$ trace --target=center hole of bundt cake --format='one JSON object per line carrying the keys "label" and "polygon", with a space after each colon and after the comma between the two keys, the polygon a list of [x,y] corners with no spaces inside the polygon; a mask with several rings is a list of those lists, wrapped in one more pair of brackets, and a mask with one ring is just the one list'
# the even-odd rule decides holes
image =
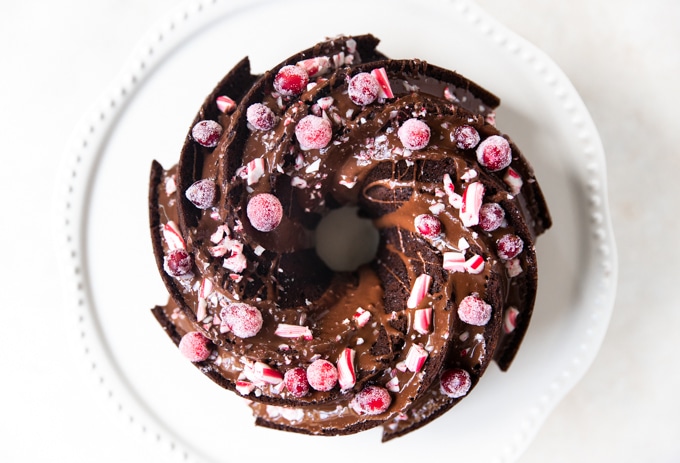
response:
{"label": "center hole of bundt cake", "polygon": [[336,271],[353,271],[363,264],[368,263],[376,257],[379,239],[379,235],[371,220],[360,218],[357,213],[358,208],[349,206],[331,211],[320,223],[317,229],[316,240],[316,251],[320,258],[332,269]]}

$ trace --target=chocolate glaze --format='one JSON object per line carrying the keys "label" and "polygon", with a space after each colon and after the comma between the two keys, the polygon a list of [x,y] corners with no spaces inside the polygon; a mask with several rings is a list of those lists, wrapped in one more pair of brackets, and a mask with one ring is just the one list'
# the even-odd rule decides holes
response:
{"label": "chocolate glaze", "polygon": [[[370,35],[329,40],[284,61],[260,77],[251,75],[246,58],[211,93],[194,120],[217,119],[225,130],[216,149],[202,148],[188,136],[178,166],[165,171],[156,162],[152,167],[150,195],[150,226],[158,267],[171,296],[169,304],[152,311],[176,344],[187,331],[200,331],[214,343],[213,356],[196,366],[224,388],[237,390],[238,381],[253,382],[248,373],[254,362],[262,362],[281,372],[323,358],[335,363],[345,347],[355,349],[356,384],[348,390],[315,391],[302,398],[293,397],[279,384],[258,383],[246,393],[259,425],[309,434],[345,434],[384,424],[384,440],[415,430],[454,405],[459,399],[450,399],[439,391],[439,375],[443,368],[462,368],[469,372],[474,386],[493,358],[504,370],[510,365],[528,325],[536,290],[535,237],[550,226],[550,217],[530,167],[514,144],[512,165],[524,181],[519,192],[512,194],[501,173],[490,173],[478,164],[473,150],[460,150],[450,136],[459,125],[473,125],[483,138],[500,133],[491,123],[498,98],[459,75],[418,60],[388,60],[374,49],[379,41]],[[381,236],[377,259],[353,272],[333,273],[314,253],[315,226],[330,209],[357,204],[361,214],[372,219]],[[499,202],[506,212],[507,223],[493,233],[464,225],[443,191],[443,175],[449,175],[458,194],[462,194],[471,182],[481,182],[485,188],[484,202]],[[272,80],[280,67],[313,57],[327,57],[332,64],[299,98],[287,99],[273,94]],[[307,114],[320,111],[318,101],[328,96],[334,103],[323,112],[333,124],[333,141],[326,148],[301,151],[294,136],[295,124]],[[384,67],[395,95],[364,107],[357,106],[347,97],[347,80],[354,74]],[[264,318],[263,328],[255,337],[244,339],[220,331],[219,314],[222,305],[239,301],[258,307]],[[267,192],[279,197],[285,211],[282,223],[267,234],[253,229],[245,213],[250,196]],[[170,247],[161,230],[171,222],[176,224],[195,263],[192,274],[174,279],[163,270],[163,256]],[[387,412],[374,416],[359,415],[348,406],[354,395],[369,383],[391,388],[392,403]],[[432,130],[429,146],[419,151],[405,151],[396,134],[401,122],[413,116],[425,121]],[[455,311],[462,298],[476,293],[493,307],[491,321],[480,327],[464,324]],[[195,208],[182,194],[194,181],[207,178],[217,181],[221,196],[215,207],[204,211]],[[521,236],[526,246],[517,259],[522,273],[510,274],[495,252],[495,241],[507,232]],[[486,264],[482,273],[450,272],[442,268],[442,252],[461,251],[482,256]],[[252,130],[244,120],[247,107],[256,102],[265,104],[277,114],[277,126],[269,132]],[[415,230],[414,217],[429,213],[438,207],[444,235],[435,239],[424,238]],[[406,301],[419,274],[432,277],[431,289],[416,309],[406,308]],[[433,323],[427,335],[413,331],[414,310],[428,307],[433,309]],[[308,326],[313,339],[279,337],[274,333],[279,323]],[[429,354],[421,371],[413,372],[403,366],[413,345],[423,346]],[[232,115],[219,114],[213,101],[225,93],[239,103]],[[503,333],[504,311],[511,306],[519,311],[517,326],[510,333]],[[214,246],[225,234],[229,248],[240,250],[234,259],[214,255]],[[247,165],[263,160],[263,176],[248,182]],[[359,307],[372,314],[366,326],[358,326],[353,317]],[[214,286],[210,296],[202,299],[200,285],[207,280]],[[470,249],[459,249],[462,237]]]}

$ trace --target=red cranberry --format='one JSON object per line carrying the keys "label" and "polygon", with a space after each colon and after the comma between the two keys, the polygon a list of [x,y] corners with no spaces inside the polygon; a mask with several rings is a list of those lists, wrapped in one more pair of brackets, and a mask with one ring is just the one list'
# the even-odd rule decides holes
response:
{"label": "red cranberry", "polygon": [[430,127],[424,122],[414,118],[412,118],[405,121],[398,130],[397,134],[404,147],[410,150],[419,150],[424,148],[428,145],[430,138]]}
{"label": "red cranberry", "polygon": [[322,359],[318,359],[308,366],[306,373],[309,384],[314,389],[318,391],[330,391],[336,385],[338,378],[337,368],[331,362]]}
{"label": "red cranberry", "polygon": [[486,203],[481,206],[479,213],[479,226],[485,231],[489,232],[498,229],[503,223],[505,216],[505,210],[497,203]]}
{"label": "red cranberry", "polygon": [[283,213],[283,209],[281,203],[277,197],[268,193],[262,193],[252,197],[249,201],[247,207],[247,215],[253,227],[257,230],[263,232],[269,232],[278,227],[282,219]]}
{"label": "red cranberry", "polygon": [[295,129],[295,134],[302,150],[319,149],[326,147],[330,142],[332,138],[332,127],[330,122],[325,118],[313,115],[307,115],[298,122]]}
{"label": "red cranberry", "polygon": [[462,369],[452,369],[442,372],[440,379],[440,389],[442,393],[451,398],[457,398],[465,396],[468,392],[471,386],[471,378],[468,372]]}
{"label": "red cranberry", "polygon": [[179,345],[179,349],[182,354],[192,362],[198,362],[206,360],[210,355],[211,352],[209,339],[205,337],[201,332],[193,331],[185,334],[181,339]]}
{"label": "red cranberry", "polygon": [[475,294],[466,297],[461,301],[458,307],[458,314],[460,319],[467,324],[478,326],[483,326],[487,324],[491,318],[492,308],[489,304],[484,301]]}
{"label": "red cranberry", "polygon": [[310,387],[307,378],[307,374],[304,368],[298,367],[285,372],[284,379],[285,385],[288,391],[295,397],[303,397],[309,393]]}
{"label": "red cranberry", "polygon": [[480,141],[480,136],[478,132],[474,127],[467,125],[463,125],[457,127],[454,132],[454,137],[456,141],[458,148],[463,149],[470,149],[475,147]]}
{"label": "red cranberry", "polygon": [[512,234],[506,234],[499,239],[496,244],[499,258],[505,261],[512,259],[522,252],[524,243],[522,239],[516,235]]}
{"label": "red cranberry", "polygon": [[271,130],[275,125],[276,121],[276,117],[273,111],[265,105],[261,103],[254,103],[247,108],[246,115],[247,120],[255,129],[265,131]]}
{"label": "red cranberry", "polygon": [[354,397],[350,404],[351,408],[361,415],[378,415],[387,411],[391,403],[391,397],[388,391],[382,387],[374,386],[367,386]]}
{"label": "red cranberry", "polygon": [[211,120],[202,120],[195,125],[192,129],[192,136],[195,141],[201,145],[210,148],[216,146],[222,133],[222,126],[216,122]]}
{"label": "red cranberry", "polygon": [[220,313],[221,321],[223,327],[230,331],[236,336],[240,338],[248,338],[256,335],[261,330],[263,323],[262,313],[257,308],[245,303],[232,303],[223,308]]}
{"label": "red cranberry", "polygon": [[478,162],[484,167],[493,172],[501,170],[510,165],[512,158],[511,148],[509,142],[501,136],[497,135],[492,135],[480,143],[476,151]]}
{"label": "red cranberry", "polygon": [[418,232],[423,236],[427,238],[436,238],[440,236],[442,232],[442,225],[439,219],[433,215],[425,214],[421,214],[416,217],[414,221],[415,227]]}
{"label": "red cranberry", "polygon": [[198,209],[207,209],[214,205],[217,194],[217,187],[214,181],[208,179],[204,179],[196,182],[187,189],[185,195]]}
{"label": "red cranberry", "polygon": [[348,94],[351,100],[357,105],[364,106],[373,103],[379,95],[381,89],[380,85],[375,77],[369,73],[363,72],[352,77],[349,82],[348,87]]}
{"label": "red cranberry", "polygon": [[169,275],[177,277],[187,275],[192,270],[192,258],[186,250],[182,249],[175,249],[170,251],[165,255],[164,262],[164,269]]}
{"label": "red cranberry", "polygon": [[293,65],[288,65],[281,68],[275,77],[273,82],[274,88],[277,92],[284,96],[290,97],[302,94],[306,89],[309,82],[309,78],[307,72],[301,67]]}

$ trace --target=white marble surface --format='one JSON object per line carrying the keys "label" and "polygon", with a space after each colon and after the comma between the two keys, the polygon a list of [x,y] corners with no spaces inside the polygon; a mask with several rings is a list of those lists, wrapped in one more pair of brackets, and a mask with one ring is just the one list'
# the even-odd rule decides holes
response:
{"label": "white marble surface", "polygon": [[[680,166],[676,128],[680,94],[676,84],[680,71],[680,3],[674,0],[623,1],[575,0],[568,2],[477,0],[480,5],[551,56],[575,84],[598,126],[607,154],[610,202],[619,252],[619,288],[610,327],[597,358],[586,375],[555,410],[519,462],[680,462],[680,373],[675,350],[680,346],[672,330],[680,324],[680,305],[673,290],[680,274],[675,267],[680,255],[676,231],[680,223],[676,202],[680,189],[675,179]],[[0,382],[0,461],[161,462],[164,454],[131,431],[125,420],[103,403],[76,351],[67,309],[58,304],[59,282],[54,258],[53,219],[48,206],[54,189],[51,181],[72,128],[115,75],[146,30],[179,1],[159,0],[65,0],[57,2],[38,0],[31,2],[3,2],[0,18],[0,55],[3,61],[0,94],[0,125],[3,135],[0,201],[3,211],[0,304],[3,314],[0,356],[3,373]]]}

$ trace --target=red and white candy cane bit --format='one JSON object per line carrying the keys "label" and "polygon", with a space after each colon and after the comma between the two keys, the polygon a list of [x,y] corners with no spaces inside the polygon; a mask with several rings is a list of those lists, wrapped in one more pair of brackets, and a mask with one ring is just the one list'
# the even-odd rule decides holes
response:
{"label": "red and white candy cane bit", "polygon": [[282,382],[284,377],[282,373],[266,364],[262,362],[255,362],[253,369],[253,373],[256,378],[269,384],[278,384]]}
{"label": "red and white candy cane bit", "polygon": [[485,188],[481,182],[473,182],[468,185],[463,195],[462,202],[462,206],[460,210],[460,218],[464,226],[469,227],[477,225],[479,222],[479,211],[482,205]]}
{"label": "red and white candy cane bit", "polygon": [[444,190],[448,196],[455,193],[455,186],[449,174],[447,173],[448,174],[444,174],[443,179]]}
{"label": "red and white candy cane bit", "polygon": [[358,327],[362,327],[366,325],[370,319],[371,317],[371,312],[368,311],[360,307],[358,307],[353,317],[353,318]]}
{"label": "red and white candy cane bit", "polygon": [[379,98],[394,98],[394,94],[391,87],[386,71],[384,67],[380,68],[374,69],[370,72],[378,82],[381,89],[378,95]]}
{"label": "red and white candy cane bit", "polygon": [[207,299],[212,293],[213,289],[213,285],[212,281],[206,278],[203,278],[199,289],[197,306],[196,315],[197,320],[202,321],[207,315]]}
{"label": "red and white candy cane bit", "polygon": [[260,178],[264,175],[265,171],[265,162],[263,158],[257,158],[250,161],[247,165],[247,184],[250,185],[257,183]]}
{"label": "red and white candy cane bit", "polygon": [[325,96],[327,97],[318,98],[317,103],[320,109],[325,111],[329,109],[332,105],[334,102],[334,98],[329,96]]}
{"label": "red and white candy cane bit", "polygon": [[235,101],[231,98],[225,95],[221,95],[216,98],[216,104],[219,111],[226,114],[230,114],[235,110],[237,105]]}
{"label": "red and white candy cane bit", "polygon": [[511,193],[514,195],[520,194],[519,193],[523,184],[523,181],[521,176],[516,170],[509,166],[504,177],[504,181],[510,188]]}
{"label": "red and white candy cane bit", "polygon": [[485,264],[483,257],[476,254],[466,261],[464,265],[466,271],[471,274],[478,274],[482,272],[484,268]]}
{"label": "red and white candy cane bit", "polygon": [[307,340],[314,339],[311,330],[306,326],[295,325],[279,323],[275,331],[275,335],[286,338],[299,338],[301,337]]}
{"label": "red and white candy cane bit", "polygon": [[413,321],[413,327],[415,331],[421,334],[429,334],[432,321],[432,315],[433,311],[431,307],[415,310]]}
{"label": "red and white candy cane bit", "polygon": [[329,70],[331,65],[330,58],[326,56],[320,56],[302,60],[297,62],[296,65],[302,67],[307,73],[310,78],[315,77],[318,75],[322,74]]}
{"label": "red and white candy cane bit", "polygon": [[465,272],[465,254],[461,252],[452,252],[445,252],[443,255],[443,268],[450,272]]}
{"label": "red and white candy cane bit", "polygon": [[400,388],[399,382],[399,378],[397,376],[393,376],[385,385],[386,389],[391,392],[399,392]]}
{"label": "red and white candy cane bit", "polygon": [[519,314],[519,310],[516,307],[512,306],[506,310],[504,314],[504,318],[503,329],[506,334],[508,334],[514,331],[517,325],[517,315]]}
{"label": "red and white candy cane bit", "polygon": [[251,393],[257,387],[251,382],[242,380],[238,380],[235,385],[235,389],[242,395],[247,395]]}
{"label": "red and white candy cane bit", "polygon": [[407,308],[416,308],[428,294],[432,280],[431,276],[427,274],[420,274],[416,279],[412,288],[411,293],[407,302]]}
{"label": "red and white candy cane bit", "polygon": [[177,225],[173,221],[169,221],[163,225],[162,232],[164,238],[169,250],[182,249],[186,249],[186,245]]}
{"label": "red and white candy cane bit", "polygon": [[517,276],[523,272],[522,266],[519,258],[514,258],[504,263],[507,270],[509,277],[513,278]]}
{"label": "red and white candy cane bit", "polygon": [[342,391],[349,389],[355,385],[356,381],[356,376],[354,364],[355,350],[349,348],[345,348],[340,355],[336,366],[338,373],[338,383]]}
{"label": "red and white candy cane bit", "polygon": [[410,348],[406,358],[404,362],[406,369],[415,373],[420,372],[428,356],[428,353],[421,344],[413,344]]}

